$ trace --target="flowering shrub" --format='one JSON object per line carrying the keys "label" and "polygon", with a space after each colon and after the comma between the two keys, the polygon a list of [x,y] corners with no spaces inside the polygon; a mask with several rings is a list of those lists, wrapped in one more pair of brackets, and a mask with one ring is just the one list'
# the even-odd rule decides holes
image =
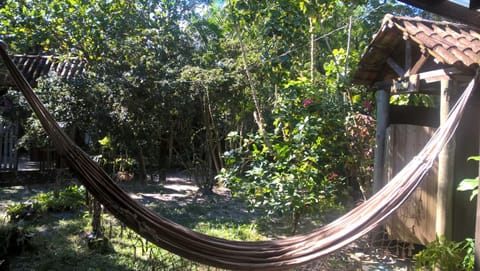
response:
{"label": "flowering shrub", "polygon": [[[349,155],[346,160],[346,172],[349,179],[356,182],[364,200],[366,200],[371,194],[371,185],[373,178],[373,164],[375,140],[375,122],[374,118],[367,114],[357,113],[349,114],[346,119],[346,135],[348,139],[348,143]],[[371,111],[371,104],[364,103],[366,110]]]}
{"label": "flowering shrub", "polygon": [[[321,213],[334,209],[341,208],[346,189],[344,167],[346,157],[347,143],[344,126],[345,117],[342,103],[333,95],[310,87],[299,82],[294,82],[283,89],[278,104],[273,113],[273,131],[267,135],[271,147],[264,142],[264,138],[258,135],[248,135],[241,146],[225,153],[226,167],[219,176],[236,195],[244,198],[249,202],[251,207],[262,207],[266,209],[269,215],[279,215],[291,217],[293,233],[301,217],[313,213]],[[239,135],[234,132],[229,139],[237,141]]]}

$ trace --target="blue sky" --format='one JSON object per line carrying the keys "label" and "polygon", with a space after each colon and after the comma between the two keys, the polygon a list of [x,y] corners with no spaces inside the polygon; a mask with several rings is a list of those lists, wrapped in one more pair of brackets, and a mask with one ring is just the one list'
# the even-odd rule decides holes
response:
{"label": "blue sky", "polygon": [[450,0],[451,2],[455,2],[455,3],[465,6],[469,6],[469,0]]}

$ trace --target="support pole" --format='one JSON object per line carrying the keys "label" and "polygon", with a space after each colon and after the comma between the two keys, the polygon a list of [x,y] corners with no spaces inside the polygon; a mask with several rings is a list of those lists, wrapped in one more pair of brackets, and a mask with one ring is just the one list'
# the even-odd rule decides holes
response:
{"label": "support pole", "polygon": [[[474,270],[476,271],[480,271],[480,195],[480,182],[478,189],[477,187],[479,194],[477,194],[477,201],[476,214],[475,235],[475,247],[474,264],[475,262]],[[480,165],[479,167],[479,177],[480,175]]]}
{"label": "support pole", "polygon": [[386,132],[388,124],[388,116],[389,94],[386,90],[382,89],[378,89],[376,93],[377,112],[376,115],[377,120],[376,131],[376,137],[374,157],[374,172],[373,185],[372,189],[374,194],[382,188],[385,183],[383,179],[384,179],[385,164],[385,152]]}
{"label": "support pole", "polygon": [[[474,239],[475,237],[474,265],[474,270],[476,271],[480,271],[480,162],[479,165],[479,177],[477,177],[479,180],[479,184],[478,189],[477,187],[479,193],[476,198],[477,199],[476,214],[475,234]],[[480,128],[478,131],[479,143],[480,145]],[[478,99],[478,95],[474,95],[476,96],[474,97]],[[479,152],[480,154],[480,150],[479,148]]]}
{"label": "support pole", "polygon": [[[453,187],[455,143],[453,138],[442,150],[439,156],[437,188],[436,219],[436,232],[437,236],[444,236],[451,241],[452,237],[452,217]],[[443,124],[447,120],[451,105],[452,95],[454,89],[454,85],[452,79],[442,79],[441,84],[440,119],[440,124]]]}

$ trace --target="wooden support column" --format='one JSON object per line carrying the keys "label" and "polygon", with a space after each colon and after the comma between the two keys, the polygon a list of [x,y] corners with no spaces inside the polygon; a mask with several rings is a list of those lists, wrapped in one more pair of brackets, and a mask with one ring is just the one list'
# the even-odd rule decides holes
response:
{"label": "wooden support column", "polygon": [[[436,219],[436,234],[439,236],[444,236],[448,239],[452,240],[452,216],[453,186],[454,182],[453,178],[454,174],[454,164],[455,142],[453,137],[452,139],[442,150],[439,156],[437,188]],[[453,82],[451,79],[442,79],[441,84],[440,120],[440,124],[444,124],[447,119],[452,103],[452,95],[455,90]]]}
{"label": "wooden support column", "polygon": [[[475,249],[474,264],[475,262],[474,270],[476,271],[480,271],[480,177],[479,178],[478,176],[479,181],[478,192],[476,199],[477,199],[476,214],[475,234],[474,239],[475,237]],[[480,176],[480,163],[479,165],[479,176]],[[479,131],[479,138],[480,136],[480,129]],[[479,152],[480,154],[480,149]]]}
{"label": "wooden support column", "polygon": [[374,166],[373,193],[377,192],[382,188],[385,183],[384,179],[385,177],[384,170],[385,172],[385,152],[386,132],[388,124],[388,117],[389,95],[387,91],[383,89],[379,89],[376,93],[377,112],[376,115],[377,122],[376,129],[376,137],[374,157]]}

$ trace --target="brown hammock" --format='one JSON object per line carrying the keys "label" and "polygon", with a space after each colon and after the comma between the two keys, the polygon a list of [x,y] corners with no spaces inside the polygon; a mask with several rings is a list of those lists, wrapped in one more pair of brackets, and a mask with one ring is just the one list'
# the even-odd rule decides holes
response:
{"label": "brown hammock", "polygon": [[57,152],[69,162],[71,168],[82,176],[81,180],[90,193],[106,207],[116,218],[141,235],[158,246],[191,260],[216,267],[239,270],[275,270],[286,269],[301,265],[338,250],[367,233],[379,225],[391,214],[402,205],[413,192],[429,169],[443,147],[453,135],[461,117],[464,108],[475,84],[475,79],[472,80],[452,110],[446,123],[440,127],[421,152],[386,185],[377,193],[362,204],[331,223],[310,233],[277,240],[252,242],[226,240],[201,234],[164,218],[155,213],[129,197],[123,190],[119,188],[106,172],[75,144],[62,130],[34,93],[31,87],[8,56],[5,43],[1,42],[0,54],[12,77],[36,114],[56,147]]}

